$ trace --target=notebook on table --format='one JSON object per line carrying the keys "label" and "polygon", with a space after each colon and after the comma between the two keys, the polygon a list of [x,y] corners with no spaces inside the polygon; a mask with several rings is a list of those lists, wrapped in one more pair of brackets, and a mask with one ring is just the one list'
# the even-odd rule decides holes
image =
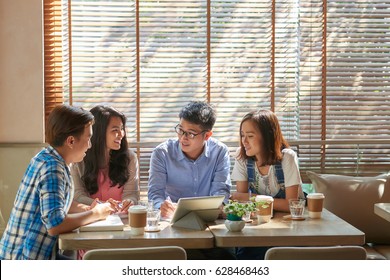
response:
{"label": "notebook on table", "polygon": [[80,232],[91,231],[119,231],[123,230],[124,226],[124,224],[121,219],[117,214],[112,214],[114,215],[110,215],[104,220],[102,220],[91,223],[87,225],[82,226],[79,228]]}

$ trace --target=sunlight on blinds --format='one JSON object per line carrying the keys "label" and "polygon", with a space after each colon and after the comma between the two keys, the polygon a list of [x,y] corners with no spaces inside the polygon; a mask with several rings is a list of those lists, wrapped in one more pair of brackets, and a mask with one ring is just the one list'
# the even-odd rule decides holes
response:
{"label": "sunlight on blinds", "polygon": [[[57,32],[45,38],[45,52],[70,36],[69,40],[54,51],[64,62],[45,65],[46,81],[51,79],[50,73],[55,73],[55,79],[61,79],[65,101],[87,109],[102,103],[115,107],[126,114],[128,139],[132,148],[136,149],[140,160],[141,184],[146,185],[151,150],[159,143],[170,137],[176,137],[173,128],[177,124],[179,111],[190,100],[208,100],[216,106],[218,115],[213,135],[227,144],[233,153],[239,142],[239,124],[244,114],[250,110],[260,108],[273,109],[279,118],[284,135],[298,153],[302,177],[306,180],[305,170],[327,173],[340,173],[352,175],[374,175],[390,169],[390,98],[389,71],[390,43],[390,0],[378,1],[289,0],[283,1],[263,0],[131,0],[101,1],[71,0],[71,21],[66,23],[67,1],[63,1],[63,38],[56,38]],[[59,5],[60,1],[45,1],[49,7]],[[50,13],[45,13],[45,27],[50,21]],[[50,98],[51,90],[47,87],[46,96]]]}

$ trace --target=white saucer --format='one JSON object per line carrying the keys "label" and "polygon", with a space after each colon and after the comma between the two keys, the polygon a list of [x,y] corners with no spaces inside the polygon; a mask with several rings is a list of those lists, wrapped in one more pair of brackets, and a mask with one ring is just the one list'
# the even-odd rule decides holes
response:
{"label": "white saucer", "polygon": [[161,230],[157,227],[155,228],[145,228],[145,232],[157,232]]}

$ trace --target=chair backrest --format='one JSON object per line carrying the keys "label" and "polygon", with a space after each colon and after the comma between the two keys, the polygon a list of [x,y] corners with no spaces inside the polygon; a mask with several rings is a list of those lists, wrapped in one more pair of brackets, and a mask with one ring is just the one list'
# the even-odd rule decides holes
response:
{"label": "chair backrest", "polygon": [[178,246],[161,246],[159,247],[153,247],[131,248],[100,249],[93,249],[86,252],[83,257],[83,260],[186,260],[187,256],[186,251],[182,248]]}
{"label": "chair backrest", "polygon": [[326,247],[275,247],[271,248],[266,252],[265,257],[266,260],[364,260],[367,258],[367,254],[366,250],[362,247],[358,246],[330,246]]}

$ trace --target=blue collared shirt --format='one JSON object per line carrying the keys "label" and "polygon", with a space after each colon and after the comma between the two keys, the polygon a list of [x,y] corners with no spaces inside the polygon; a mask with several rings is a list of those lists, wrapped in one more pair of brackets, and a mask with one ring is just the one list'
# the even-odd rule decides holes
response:
{"label": "blue collared shirt", "polygon": [[38,153],[31,161],[25,173],[17,193],[13,208],[6,228],[0,242],[0,259],[51,259],[55,257],[54,252],[57,236],[50,236],[47,230],[62,223],[70,206],[71,202],[72,183],[69,169],[64,160],[53,147],[49,146]]}
{"label": "blue collared shirt", "polygon": [[225,202],[227,202],[229,197],[231,187],[230,172],[230,161],[229,152],[227,146],[221,142],[213,138],[209,138],[205,143],[203,152],[196,160],[192,160],[186,157],[181,150],[178,139],[170,139],[156,147],[153,152],[151,157],[150,164],[148,190],[148,199],[153,200],[155,208],[160,208],[162,202],[169,196],[173,202],[177,202],[179,198],[186,197],[191,197],[221,195],[225,195]]}

